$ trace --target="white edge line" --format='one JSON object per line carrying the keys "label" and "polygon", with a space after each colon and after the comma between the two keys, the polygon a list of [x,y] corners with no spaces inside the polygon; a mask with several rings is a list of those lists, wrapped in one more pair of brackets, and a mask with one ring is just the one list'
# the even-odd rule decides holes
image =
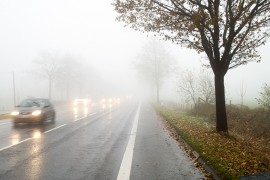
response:
{"label": "white edge line", "polygon": [[129,180],[130,178],[131,167],[132,165],[133,154],[135,143],[137,130],[138,124],[139,119],[140,111],[141,104],[139,104],[136,114],[134,118],[134,120],[130,136],[126,148],[121,164],[120,168],[118,173],[117,180]]}
{"label": "white edge line", "polygon": [[44,132],[44,134],[48,133],[52,131],[60,128],[67,125],[68,124],[64,124],[60,126],[59,126]]}
{"label": "white edge line", "polygon": [[33,138],[29,138],[25,139],[15,144],[5,147],[0,149],[0,151],[2,151],[9,148],[22,143],[28,141],[32,139]]}

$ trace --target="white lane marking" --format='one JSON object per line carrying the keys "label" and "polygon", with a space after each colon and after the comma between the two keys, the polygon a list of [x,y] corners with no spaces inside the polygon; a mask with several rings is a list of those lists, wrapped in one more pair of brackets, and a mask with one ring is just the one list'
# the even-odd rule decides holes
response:
{"label": "white lane marking", "polygon": [[2,125],[10,124],[10,122],[5,122],[7,123],[0,123],[0,127]]}
{"label": "white lane marking", "polygon": [[[25,139],[15,144],[11,145],[5,147],[0,149],[0,152],[6,149],[10,148],[14,146],[30,140],[34,138],[28,138],[26,139]],[[44,132],[44,134],[46,134],[54,130],[58,129],[67,125],[68,124],[64,124],[59,126]],[[97,113],[97,112],[93,113],[88,116],[91,116]],[[7,124],[10,122],[6,122],[8,123],[4,123],[0,124],[0,125]],[[77,119],[79,120],[84,118],[86,117],[81,117],[83,118]]]}
{"label": "white lane marking", "polygon": [[97,114],[99,112],[95,112],[90,114],[87,116],[91,116]]}
{"label": "white lane marking", "polygon": [[59,126],[44,132],[44,134],[48,133],[52,131],[60,128],[67,125],[68,124],[64,124]]}
{"label": "white lane marking", "polygon": [[135,144],[137,129],[139,118],[141,104],[139,104],[134,120],[131,132],[127,146],[123,157],[119,172],[117,178],[117,180],[129,180],[130,176],[131,166],[132,165],[133,153]]}
{"label": "white lane marking", "polygon": [[[34,138],[29,138],[25,139],[15,144],[10,145],[0,149],[0,152],[6,149],[10,148],[14,146],[22,143],[33,139]],[[60,128],[67,125],[68,124],[64,124],[62,125],[57,127],[49,130],[43,133],[45,134],[52,131]]]}
{"label": "white lane marking", "polygon": [[75,119],[74,122],[81,120],[87,117],[85,116],[83,116],[83,117]]}
{"label": "white lane marking", "polygon": [[33,138],[29,138],[25,139],[15,144],[5,147],[0,149],[0,152],[4,150],[14,146],[22,143],[28,141],[32,139]]}
{"label": "white lane marking", "polygon": [[98,113],[99,112],[95,112],[88,115],[89,116],[84,116],[80,118],[75,119],[74,122],[81,120],[87,117],[93,116],[93,115]]}

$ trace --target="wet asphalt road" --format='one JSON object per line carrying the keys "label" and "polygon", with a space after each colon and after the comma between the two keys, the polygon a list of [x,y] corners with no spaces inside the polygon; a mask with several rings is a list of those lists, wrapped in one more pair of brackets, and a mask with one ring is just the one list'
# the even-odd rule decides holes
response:
{"label": "wet asphalt road", "polygon": [[72,106],[60,106],[56,107],[57,115],[56,122],[52,123],[48,122],[42,125],[24,125],[14,128],[10,119],[0,121],[0,179],[18,179],[22,180],[51,179],[91,179],[95,180],[118,179],[147,180],[166,179],[202,179],[203,175],[196,169],[192,165],[190,160],[163,128],[161,123],[151,106],[145,103],[126,102],[119,105],[104,109],[97,107],[95,108],[74,110]]}

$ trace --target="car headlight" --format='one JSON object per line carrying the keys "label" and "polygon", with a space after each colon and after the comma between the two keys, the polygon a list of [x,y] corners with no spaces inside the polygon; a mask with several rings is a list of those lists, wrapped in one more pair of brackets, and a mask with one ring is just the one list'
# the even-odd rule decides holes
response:
{"label": "car headlight", "polygon": [[34,116],[38,116],[43,112],[41,110],[36,110],[32,112],[32,115]]}
{"label": "car headlight", "polygon": [[19,111],[12,111],[11,114],[13,116],[19,115]]}

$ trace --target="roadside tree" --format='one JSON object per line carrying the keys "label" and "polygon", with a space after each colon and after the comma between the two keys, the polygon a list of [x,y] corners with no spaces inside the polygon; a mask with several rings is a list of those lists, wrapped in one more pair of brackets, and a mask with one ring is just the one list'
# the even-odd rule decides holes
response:
{"label": "roadside tree", "polygon": [[79,64],[77,60],[74,56],[70,55],[66,55],[61,58],[61,66],[59,67],[59,71],[57,79],[57,84],[61,87],[62,87],[65,92],[65,94],[66,100],[70,100],[71,96],[72,86],[78,82],[81,74],[81,64]]}
{"label": "roadside tree", "polygon": [[192,102],[194,107],[196,107],[197,106],[199,101],[204,103],[206,104],[213,103],[215,102],[214,91],[214,87],[213,80],[208,71],[202,70],[198,73],[193,72],[195,71],[186,70],[181,74],[179,83],[178,84],[178,91],[180,95],[185,97],[186,98],[186,102]]}
{"label": "roadside tree", "polygon": [[243,84],[243,81],[240,87],[240,91],[241,105],[241,109],[243,109],[244,105],[244,97],[246,93],[246,89]]}
{"label": "roadside tree", "polygon": [[196,106],[198,98],[199,98],[199,90],[198,86],[197,79],[192,71],[188,70],[187,70],[182,73],[180,81],[178,87],[178,91],[181,95],[182,96],[183,96],[187,99],[184,101],[188,102],[192,102],[194,107]]}
{"label": "roadside tree", "polygon": [[266,111],[270,112],[270,87],[269,85],[265,83],[263,87],[262,86],[262,91],[260,93],[260,98],[256,98],[257,102],[258,100],[259,105],[261,105],[263,109],[264,108]]}
{"label": "roadside tree", "polygon": [[207,71],[201,71],[198,78],[198,85],[200,98],[203,102],[207,104],[210,103],[214,103],[215,101],[215,91],[213,78],[209,72]]}
{"label": "roadside tree", "polygon": [[243,0],[239,1],[225,0],[148,0],[143,1],[139,0],[115,0],[114,4],[115,10],[119,13],[118,20],[124,22],[136,30],[144,32],[153,32],[163,37],[168,40],[195,50],[200,53],[204,51],[207,56],[215,77],[216,114],[216,130],[219,132],[228,132],[225,98],[224,77],[228,70],[251,61],[260,61],[260,57],[255,49],[265,43],[270,34],[270,0]]}
{"label": "roadside tree", "polygon": [[58,75],[59,77],[60,67],[60,60],[56,52],[43,52],[41,53],[40,53],[38,58],[33,61],[36,67],[33,73],[38,76],[38,77],[43,78],[48,80],[48,98],[51,99],[52,97],[52,86],[57,77]]}
{"label": "roadside tree", "polygon": [[174,70],[177,67],[173,58],[157,40],[153,38],[151,38],[151,39],[144,47],[142,53],[138,55],[138,61],[134,62],[134,68],[138,71],[139,75],[146,79],[149,83],[154,85],[156,92],[156,100],[159,104],[160,96],[160,88],[165,77],[169,76]]}

